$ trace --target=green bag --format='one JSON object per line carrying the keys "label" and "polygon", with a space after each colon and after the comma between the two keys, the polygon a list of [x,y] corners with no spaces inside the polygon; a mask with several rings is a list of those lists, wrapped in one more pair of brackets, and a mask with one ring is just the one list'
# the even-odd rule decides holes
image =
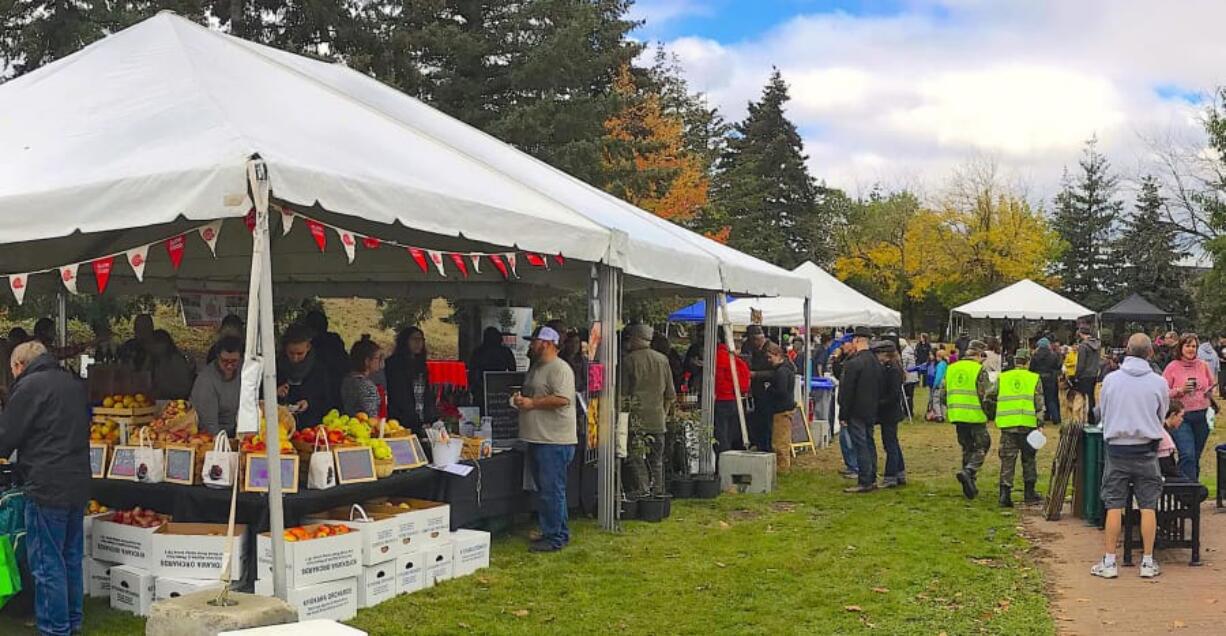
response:
{"label": "green bag", "polygon": [[22,588],[21,578],[18,560],[13,543],[19,543],[24,536],[24,531],[10,540],[9,536],[0,535],[0,608],[12,597],[21,592]]}

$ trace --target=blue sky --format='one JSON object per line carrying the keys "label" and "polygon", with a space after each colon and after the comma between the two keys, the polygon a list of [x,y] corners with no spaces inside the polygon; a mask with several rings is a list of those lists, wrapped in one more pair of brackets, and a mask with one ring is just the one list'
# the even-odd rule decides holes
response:
{"label": "blue sky", "polygon": [[1226,0],[1185,0],[1175,3],[1131,0],[638,0],[631,12],[647,21],[633,36],[663,46],[677,56],[692,87],[703,92],[730,119],[742,118],[746,102],[757,97],[773,66],[779,68],[791,87],[790,115],[804,135],[812,173],[819,178],[855,193],[878,184],[939,192],[951,173],[972,160],[990,159],[1038,201],[1048,200],[1065,166],[1075,164],[1085,140],[1094,135],[1126,180],[1155,169],[1154,139],[1194,146],[1199,142],[1197,118],[1217,85],[1226,84],[1226,38],[1220,36],[1220,24],[1226,24]]}

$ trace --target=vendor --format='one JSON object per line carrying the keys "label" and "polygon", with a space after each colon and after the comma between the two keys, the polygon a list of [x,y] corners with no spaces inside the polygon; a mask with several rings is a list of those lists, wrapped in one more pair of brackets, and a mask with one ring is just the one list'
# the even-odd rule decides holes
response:
{"label": "vendor", "polygon": [[200,429],[213,435],[224,429],[232,437],[236,429],[236,421],[240,398],[241,381],[239,371],[241,366],[244,346],[239,337],[229,336],[218,341],[214,347],[217,352],[217,358],[205,367],[197,377],[191,392],[191,402],[197,411]]}
{"label": "vendor", "polygon": [[331,374],[325,363],[317,357],[312,347],[312,331],[299,323],[288,327],[283,337],[283,350],[277,366],[277,389],[278,403],[294,407],[298,428],[305,428],[318,425],[328,411],[337,406],[337,401],[333,396]]}
{"label": "vendor", "polygon": [[211,363],[218,357],[221,342],[228,337],[245,338],[245,327],[242,318],[232,313],[225,316],[221,322],[218,331],[217,341],[209,350],[206,357],[206,362]]}
{"label": "vendor", "polygon": [[396,338],[393,354],[387,360],[385,374],[387,381],[388,417],[399,421],[424,440],[424,424],[433,422],[435,417],[435,396],[429,385],[429,377],[426,363],[428,358],[424,333],[413,325],[401,329]]}
{"label": "vendor", "polygon": [[470,390],[476,403],[482,406],[482,412],[487,413],[484,392],[484,377],[486,372],[510,372],[516,370],[517,364],[514,354],[503,342],[503,334],[497,327],[489,326],[484,330],[481,343],[473,352],[469,360],[469,382]]}
{"label": "vendor", "polygon": [[119,361],[134,370],[147,370],[148,348],[151,342],[154,329],[153,317],[146,313],[135,316],[133,323],[134,337],[121,345],[118,351]]}
{"label": "vendor", "polygon": [[372,377],[382,369],[384,364],[383,354],[379,346],[366,334],[352,346],[349,356],[352,371],[343,379],[341,386],[341,396],[343,411],[346,415],[355,416],[359,413],[364,413],[373,418],[381,415],[382,397],[377,386]]}
{"label": "vendor", "polygon": [[169,333],[165,330],[160,329],[153,332],[148,349],[148,367],[151,373],[153,397],[158,400],[168,400],[187,399],[191,392],[196,374],[195,363],[180,350]]}

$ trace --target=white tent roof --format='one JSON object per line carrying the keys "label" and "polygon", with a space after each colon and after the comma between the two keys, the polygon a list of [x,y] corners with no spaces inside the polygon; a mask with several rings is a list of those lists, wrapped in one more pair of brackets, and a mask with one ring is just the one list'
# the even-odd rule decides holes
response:
{"label": "white tent roof", "polygon": [[[867,326],[872,327],[896,327],[901,325],[900,312],[886,307],[862,294],[811,262],[806,262],[794,269],[793,273],[808,279],[811,289],[811,325],[817,327]],[[773,298],[739,298],[728,303],[729,319],[733,325],[746,325],[751,323],[751,310],[759,310],[762,315],[762,324],[766,326],[791,327],[804,325],[803,297],[777,297]]]}
{"label": "white tent roof", "polygon": [[[618,266],[629,276],[628,287],[670,286],[769,295],[803,293],[806,285],[780,268],[714,243],[605,194],[419,102],[350,69],[297,56],[212,31],[170,13],[162,13],[68,57],[0,86],[0,241],[11,247],[0,259],[0,274],[28,271],[134,247],[151,231],[158,235],[207,220],[244,216],[250,205],[246,198],[246,161],[257,153],[267,163],[274,198],[352,229],[413,244],[455,250],[503,246]],[[367,281],[355,271],[337,277],[334,261],[321,268],[305,257],[285,263],[274,244],[274,274],[280,282]],[[240,257],[229,267],[222,261],[194,272],[199,281],[224,280],[246,271]],[[370,258],[389,284],[402,260]],[[175,274],[150,260],[149,278]]]}
{"label": "white tent roof", "polygon": [[975,318],[1045,320],[1075,320],[1082,317],[1093,315],[1093,311],[1066,298],[1029,279],[1024,279],[991,294],[953,309],[953,313]]}

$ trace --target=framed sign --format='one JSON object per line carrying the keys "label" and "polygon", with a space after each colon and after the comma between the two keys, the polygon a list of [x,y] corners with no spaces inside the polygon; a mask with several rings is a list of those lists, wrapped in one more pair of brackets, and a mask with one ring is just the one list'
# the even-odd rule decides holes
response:
{"label": "framed sign", "polygon": [[108,444],[90,443],[90,456],[91,474],[93,478],[100,479],[106,477],[106,464]]}
{"label": "framed sign", "polygon": [[397,438],[384,438],[392,452],[395,470],[417,468],[427,463],[421,444],[416,435]]}
{"label": "framed sign", "polygon": [[165,472],[164,481],[185,485],[194,485],[199,474],[195,469],[196,448],[191,446],[168,446],[165,450]]}
{"label": "framed sign", "polygon": [[115,446],[113,451],[111,460],[107,475],[107,479],[127,480],[136,481],[136,471],[135,452],[140,447],[134,446]]}
{"label": "framed sign", "polygon": [[806,411],[803,407],[798,407],[792,413],[790,430],[791,438],[791,452],[794,457],[803,451],[807,450],[816,454],[816,446],[812,437],[808,424],[808,419]]}
{"label": "framed sign", "polygon": [[333,449],[334,456],[337,473],[337,483],[342,485],[353,483],[371,482],[377,479],[374,466],[373,451],[368,447],[347,447]]}
{"label": "framed sign", "polygon": [[[263,454],[256,454],[252,453],[245,456],[243,486],[244,492],[267,492],[269,487],[269,469],[267,456]],[[296,453],[291,455],[281,455],[281,484],[283,493],[297,493],[299,480],[299,457]]]}

